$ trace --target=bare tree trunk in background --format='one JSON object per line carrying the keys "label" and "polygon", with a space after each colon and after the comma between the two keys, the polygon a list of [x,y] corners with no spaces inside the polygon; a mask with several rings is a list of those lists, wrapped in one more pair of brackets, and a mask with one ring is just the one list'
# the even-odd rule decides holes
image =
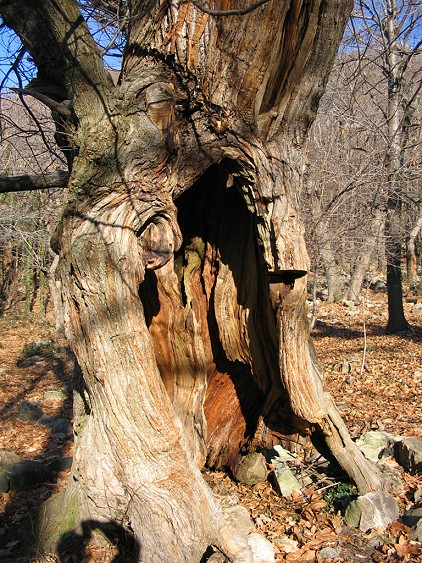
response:
{"label": "bare tree trunk in background", "polygon": [[57,278],[56,274],[59,262],[59,256],[55,254],[49,272],[48,280],[51,299],[53,304],[53,308],[55,316],[55,320],[56,338],[64,338],[65,334],[64,329],[65,325],[64,316],[64,306],[62,300],[61,281]]}
{"label": "bare tree trunk in background", "polygon": [[419,279],[417,271],[416,243],[416,240],[420,231],[422,227],[422,207],[414,225],[411,229],[407,238],[406,252],[407,262],[407,282],[410,287],[416,287],[419,283]]}
{"label": "bare tree trunk in background", "polygon": [[365,276],[368,270],[371,258],[378,240],[379,240],[382,233],[385,215],[383,211],[376,209],[373,217],[367,231],[367,238],[363,244],[360,252],[357,257],[353,272],[351,278],[350,283],[345,295],[345,299],[349,301],[356,301],[359,297]]}
{"label": "bare tree trunk in background", "polygon": [[388,185],[387,210],[385,227],[387,266],[388,320],[386,333],[397,333],[408,329],[409,325],[404,315],[401,265],[403,236],[402,235],[402,181],[401,176],[402,150],[400,134],[401,130],[401,119],[400,106],[401,102],[400,91],[401,80],[399,74],[400,70],[395,18],[397,9],[396,0],[387,0],[387,17],[383,30],[387,46],[385,55],[386,65],[388,69],[388,98],[387,115],[388,137],[388,149],[386,161]]}
{"label": "bare tree trunk in background", "polygon": [[[218,546],[232,561],[254,561],[246,536],[226,516],[200,474],[202,466],[229,467],[242,449],[252,450],[301,432],[323,440],[363,493],[383,487],[379,473],[354,444],[329,395],[324,392],[321,374],[310,344],[306,307],[306,273],[309,264],[301,226],[296,210],[305,162],[303,147],[352,3],[335,0],[280,3],[272,1],[240,18],[214,18],[188,2],[153,3],[133,2],[129,38],[120,81],[116,86],[109,80],[73,0],[56,4],[47,0],[35,9],[32,2],[0,2],[0,10],[7,24],[13,25],[24,39],[31,37],[30,51],[44,75],[73,91],[75,157],[71,172],[69,201],[55,238],[64,297],[67,335],[83,373],[75,421],[77,435],[72,477],[62,509],[71,506],[76,524],[111,523],[132,531],[139,545],[138,561],[155,562],[199,561],[209,544]],[[52,41],[47,61],[43,55],[46,40]]]}
{"label": "bare tree trunk in background", "polygon": [[341,300],[344,290],[338,266],[333,249],[333,242],[329,236],[330,232],[327,228],[327,224],[325,222],[317,227],[317,239],[320,245],[320,249],[319,250],[327,284],[328,293],[327,300],[328,303],[333,303]]}

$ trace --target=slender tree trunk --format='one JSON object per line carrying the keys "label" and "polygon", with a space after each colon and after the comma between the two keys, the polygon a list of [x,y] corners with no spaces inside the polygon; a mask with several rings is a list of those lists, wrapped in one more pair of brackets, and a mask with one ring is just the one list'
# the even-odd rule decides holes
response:
{"label": "slender tree trunk", "polygon": [[401,146],[400,137],[401,129],[400,106],[400,92],[399,61],[397,49],[397,40],[394,19],[396,11],[396,0],[388,0],[388,16],[384,32],[388,48],[386,52],[386,62],[388,69],[388,105],[387,109],[388,129],[388,149],[386,161],[388,185],[387,210],[385,228],[387,264],[388,321],[386,331],[391,334],[409,329],[409,325],[404,315],[403,300],[401,260],[402,256],[402,213]]}
{"label": "slender tree trunk", "polygon": [[353,272],[351,278],[350,283],[345,295],[346,300],[354,301],[358,299],[361,291],[364,279],[366,274],[377,242],[381,237],[385,214],[380,210],[376,208],[374,215],[368,228],[368,234],[367,238],[363,243],[360,251],[357,257]]}
{"label": "slender tree trunk", "polygon": [[320,246],[319,250],[326,280],[328,292],[327,301],[329,303],[340,301],[343,295],[344,289],[339,273],[339,269],[333,249],[333,242],[330,238],[327,223],[319,225],[317,237]]}
{"label": "slender tree trunk", "polygon": [[406,252],[407,262],[407,282],[410,287],[416,287],[419,283],[419,279],[417,271],[416,244],[416,240],[420,231],[422,227],[422,211],[421,209],[419,215],[412,229],[411,229],[407,238]]}

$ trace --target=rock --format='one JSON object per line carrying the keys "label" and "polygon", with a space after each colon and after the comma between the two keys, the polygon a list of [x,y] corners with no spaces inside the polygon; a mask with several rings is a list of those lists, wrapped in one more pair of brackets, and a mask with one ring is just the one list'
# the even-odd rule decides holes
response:
{"label": "rock", "polygon": [[373,289],[376,291],[384,291],[386,288],[386,284],[382,280],[378,280],[373,284],[370,285],[371,289]]}
{"label": "rock", "polygon": [[360,311],[357,309],[348,309],[350,310],[346,311],[346,316],[347,316],[351,317],[356,316],[360,314]]}
{"label": "rock", "polygon": [[[374,463],[377,463],[382,456],[383,451],[394,446],[392,445],[400,438],[383,431],[369,431],[356,440],[356,444],[365,456],[368,459]],[[391,449],[391,455],[393,455],[393,449]]]}
{"label": "rock", "polygon": [[269,540],[257,533],[251,533],[248,537],[248,543],[250,547],[253,554],[253,563],[275,563],[275,559],[274,550],[272,545]]}
{"label": "rock", "polygon": [[401,440],[397,445],[397,461],[407,470],[422,473],[422,438],[408,437]]}
{"label": "rock", "polygon": [[341,548],[339,547],[334,548],[328,546],[323,548],[319,551],[319,556],[323,558],[324,559],[332,559],[340,557],[341,552]]}
{"label": "rock", "polygon": [[422,519],[419,519],[415,526],[414,525],[412,529],[409,536],[410,540],[420,542],[422,542]]}
{"label": "rock", "polygon": [[300,492],[301,486],[298,480],[286,464],[280,463],[275,466],[274,471],[274,476],[276,489],[279,495],[285,497],[291,497],[294,491]]}
{"label": "rock", "polygon": [[383,479],[386,484],[386,490],[394,494],[399,494],[403,493],[405,489],[403,479],[404,469],[400,466],[394,461],[391,463],[384,459],[382,459],[378,462],[377,466],[381,473]]}
{"label": "rock", "polygon": [[270,448],[265,449],[262,453],[263,453],[266,459],[270,463],[276,463],[279,461],[295,461],[297,456],[284,448],[278,444]]}
{"label": "rock", "polygon": [[47,467],[39,461],[25,460],[18,463],[0,468],[0,473],[10,481],[10,489],[16,491],[23,491],[35,488],[45,481],[49,474]]}
{"label": "rock", "polygon": [[57,418],[49,415],[43,415],[37,420],[36,425],[39,426],[51,426],[52,422]]}
{"label": "rock", "polygon": [[240,531],[248,534],[256,530],[253,522],[247,509],[240,505],[235,505],[224,508],[224,512],[228,517],[233,524],[233,526],[240,530]]}
{"label": "rock", "polygon": [[0,475],[0,495],[10,490],[10,482],[8,478],[6,476]]}
{"label": "rock", "polygon": [[415,525],[421,520],[422,520],[422,507],[415,507],[417,508],[412,508],[406,511],[403,515],[402,519],[404,524],[410,527],[411,527]]}
{"label": "rock", "polygon": [[49,390],[44,393],[44,399],[47,400],[62,400],[67,398],[67,395],[62,391],[53,390]]}
{"label": "rock", "polygon": [[44,414],[38,403],[31,403],[24,400],[20,405],[18,410],[16,414],[16,417],[23,422],[36,421]]}
{"label": "rock", "polygon": [[414,494],[414,502],[417,503],[421,501],[422,501],[422,489],[417,489]]}
{"label": "rock", "polygon": [[264,455],[256,452],[254,453],[248,454],[241,459],[233,472],[236,479],[241,483],[252,486],[260,482],[264,482],[267,477],[267,469]]}
{"label": "rock", "polygon": [[350,503],[345,512],[344,520],[347,526],[358,528],[364,532],[374,528],[384,528],[397,519],[399,515],[399,511],[393,497],[389,493],[375,491],[368,493],[359,497]]}
{"label": "rock", "polygon": [[417,303],[413,306],[412,310],[413,314],[422,314],[422,303]]}
{"label": "rock", "polygon": [[418,383],[422,382],[422,371],[418,370],[415,370],[414,374],[413,372],[413,378],[416,383]]}
{"label": "rock", "polygon": [[73,458],[69,456],[65,456],[63,457],[59,457],[50,461],[47,465],[48,471],[51,473],[56,472],[56,473],[67,470],[67,469],[71,468],[73,462]]}
{"label": "rock", "polygon": [[13,452],[5,450],[0,450],[0,466],[6,466],[21,462],[21,457],[16,454]]}
{"label": "rock", "polygon": [[53,437],[57,437],[60,433],[60,438],[64,438],[69,435],[73,433],[73,426],[67,419],[60,418],[44,415],[37,421],[36,425],[47,426],[50,428],[51,434]]}
{"label": "rock", "polygon": [[36,364],[38,357],[36,356],[33,357],[25,359],[21,359],[16,362],[17,367],[28,367]]}

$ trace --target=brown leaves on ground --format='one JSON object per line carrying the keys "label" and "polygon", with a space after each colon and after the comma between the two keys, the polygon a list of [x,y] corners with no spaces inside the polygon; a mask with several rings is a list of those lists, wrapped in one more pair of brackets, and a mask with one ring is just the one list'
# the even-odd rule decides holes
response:
{"label": "brown leaves on ground", "polygon": [[[387,318],[386,294],[367,291],[364,304],[353,308],[337,304],[321,303],[313,335],[318,357],[324,369],[326,389],[331,391],[354,439],[369,430],[377,429],[409,436],[421,436],[422,412],[420,397],[422,389],[422,315],[413,314],[413,303],[405,303],[406,316],[412,327],[411,331],[398,335],[384,335]],[[206,472],[204,476],[222,503],[233,504],[239,500],[248,510],[255,525],[274,545],[278,562],[327,562],[342,563],[363,561],[390,562],[422,561],[421,543],[409,541],[409,528],[398,521],[385,530],[373,530],[366,534],[343,526],[341,515],[335,512],[324,498],[326,491],[336,483],[317,482],[290,499],[278,497],[269,481],[250,487],[233,482],[225,473]],[[52,440],[46,428],[18,421],[13,415],[21,401],[38,402],[45,414],[72,419],[70,401],[44,398],[45,390],[59,390],[70,381],[73,373],[72,361],[63,344],[51,358],[42,358],[25,367],[20,362],[24,343],[50,339],[53,325],[37,317],[21,319],[6,317],[0,319],[0,330],[3,336],[0,345],[0,416],[1,424],[0,449],[11,450],[25,458],[47,461],[55,456],[72,454],[72,443],[65,440]],[[3,494],[0,500],[0,544],[8,548],[10,555],[29,539],[22,539],[19,524],[30,509],[64,486],[67,474],[63,472],[55,483],[48,483],[31,492]],[[413,504],[415,491],[422,488],[422,477],[405,474],[405,490],[397,499],[401,513]],[[86,561],[106,563],[115,557],[93,546],[87,555]],[[51,555],[32,560],[42,563],[57,560]],[[2,558],[0,553],[0,561],[29,561],[24,557]],[[364,333],[364,322],[366,334],[366,351]]]}
{"label": "brown leaves on ground", "polygon": [[[346,307],[340,304],[321,304],[317,323],[313,332],[314,341],[318,358],[324,369],[326,388],[332,392],[343,417],[354,439],[369,430],[384,430],[391,433],[412,436],[421,436],[422,404],[420,397],[422,390],[422,314],[413,314],[414,304],[405,302],[406,317],[412,328],[409,332],[393,335],[384,334],[387,321],[386,294],[367,291],[363,305],[359,304],[354,308]],[[366,352],[364,337],[364,321],[366,333]],[[344,372],[344,366],[349,367],[350,371]]]}

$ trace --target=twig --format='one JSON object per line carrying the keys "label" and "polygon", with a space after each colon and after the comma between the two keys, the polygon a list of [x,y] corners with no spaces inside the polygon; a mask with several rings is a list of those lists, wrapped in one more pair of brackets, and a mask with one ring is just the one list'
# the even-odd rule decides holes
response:
{"label": "twig", "polygon": [[363,292],[362,295],[362,314],[363,324],[364,344],[362,362],[360,372],[360,377],[362,380],[363,376],[363,371],[365,367],[366,360],[367,342],[366,326],[365,309],[365,292]]}

